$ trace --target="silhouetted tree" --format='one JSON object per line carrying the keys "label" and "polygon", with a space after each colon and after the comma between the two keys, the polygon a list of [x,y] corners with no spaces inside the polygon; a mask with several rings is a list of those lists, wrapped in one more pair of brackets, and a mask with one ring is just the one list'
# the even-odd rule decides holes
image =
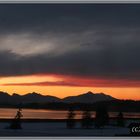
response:
{"label": "silhouetted tree", "polygon": [[95,123],[95,127],[99,128],[103,126],[108,124],[109,120],[109,116],[106,108],[104,107],[98,107],[96,110]]}
{"label": "silhouetted tree", "polygon": [[122,111],[121,113],[120,111],[117,117],[117,125],[121,127],[124,127],[125,123],[124,125],[124,119]]}
{"label": "silhouetted tree", "polygon": [[86,128],[87,129],[92,127],[93,120],[92,115],[90,111],[91,110],[85,110],[87,111],[83,111],[81,123],[81,126],[82,128]]}
{"label": "silhouetted tree", "polygon": [[19,110],[18,110],[14,119],[10,127],[12,129],[21,129],[22,128],[21,125],[21,117],[23,117],[22,113],[20,112],[22,111],[20,107]]}
{"label": "silhouetted tree", "polygon": [[75,114],[73,109],[71,107],[68,112],[67,119],[67,128],[71,129],[75,127],[75,119],[74,118],[76,114]]}

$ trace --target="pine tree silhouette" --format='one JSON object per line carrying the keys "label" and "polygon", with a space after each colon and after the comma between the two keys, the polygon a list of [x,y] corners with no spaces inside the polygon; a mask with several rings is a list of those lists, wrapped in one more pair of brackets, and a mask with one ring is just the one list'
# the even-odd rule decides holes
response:
{"label": "pine tree silhouette", "polygon": [[91,128],[93,123],[93,119],[90,111],[88,110],[84,111],[83,111],[81,123],[81,127],[84,128],[88,129]]}
{"label": "pine tree silhouette", "polygon": [[75,119],[74,118],[76,114],[75,114],[73,109],[71,107],[68,111],[67,120],[67,128],[70,129],[71,129],[75,127]]}
{"label": "pine tree silhouette", "polygon": [[121,127],[124,127],[125,123],[124,125],[124,119],[122,111],[121,113],[120,111],[117,117],[117,125]]}
{"label": "pine tree silhouette", "polygon": [[104,107],[98,107],[96,110],[95,123],[95,127],[98,128],[102,127],[103,126],[108,124],[109,120],[109,116],[106,108]]}
{"label": "pine tree silhouette", "polygon": [[22,109],[20,107],[19,110],[18,110],[14,119],[11,125],[10,126],[11,129],[22,129],[21,124],[21,117],[23,117],[22,112],[21,113]]}

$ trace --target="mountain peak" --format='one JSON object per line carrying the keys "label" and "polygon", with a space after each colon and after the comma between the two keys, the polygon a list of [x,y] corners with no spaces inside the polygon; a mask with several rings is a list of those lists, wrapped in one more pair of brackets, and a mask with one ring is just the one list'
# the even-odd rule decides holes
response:
{"label": "mountain peak", "polygon": [[104,95],[105,95],[102,91],[101,93],[98,93]]}
{"label": "mountain peak", "polygon": [[29,93],[35,95],[40,95],[40,93],[32,92],[33,93]]}
{"label": "mountain peak", "polygon": [[15,93],[13,93],[12,96],[21,96],[19,94]]}
{"label": "mountain peak", "polygon": [[81,94],[77,96],[69,96],[63,99],[63,100],[67,102],[72,102],[70,103],[74,102],[77,103],[75,102],[80,103],[92,103],[102,101],[107,101],[116,99],[112,97],[103,93],[97,93],[95,94],[90,91],[86,92],[88,93]]}
{"label": "mountain peak", "polygon": [[24,94],[27,96],[44,96],[39,93],[33,92],[31,92],[33,93]]}
{"label": "mountain peak", "polygon": [[93,92],[89,91],[86,93],[84,93],[77,96],[91,97],[95,95]]}
{"label": "mountain peak", "polygon": [[93,92],[89,91],[86,93],[85,94],[91,95],[95,94]]}
{"label": "mountain peak", "polygon": [[11,96],[6,92],[0,91],[0,94],[6,96]]}

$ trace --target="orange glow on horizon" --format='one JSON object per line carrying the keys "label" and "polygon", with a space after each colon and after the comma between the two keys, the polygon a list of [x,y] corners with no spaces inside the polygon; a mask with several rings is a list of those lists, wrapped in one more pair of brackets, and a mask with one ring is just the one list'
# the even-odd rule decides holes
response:
{"label": "orange glow on horizon", "polygon": [[[133,87],[125,87],[121,86],[115,87],[109,87],[108,84],[111,84],[111,81],[104,80],[100,79],[96,79],[92,80],[93,84],[95,81],[96,85],[95,83],[96,86],[67,86],[59,85],[61,86],[49,86],[51,85],[45,86],[35,86],[37,85],[29,86],[15,86],[17,85],[2,86],[2,84],[13,83],[24,83],[43,82],[47,82],[45,81],[53,82],[67,80],[71,82],[75,81],[76,82],[82,84],[85,82],[88,85],[88,82],[90,85],[91,79],[85,79],[67,78],[65,80],[65,77],[45,75],[40,76],[38,75],[32,75],[30,76],[23,76],[9,77],[5,77],[1,78],[1,82],[0,89],[2,91],[8,92],[10,94],[17,93],[22,95],[25,94],[33,92],[36,92],[45,95],[49,95],[56,96],[60,98],[63,98],[67,96],[73,96],[85,93],[89,91],[91,91],[94,93],[99,93],[103,92],[104,93],[112,96],[119,99],[127,99],[140,100],[140,88],[139,86]],[[100,87],[98,87],[98,83],[99,84],[102,83],[106,86]],[[119,85],[123,84],[122,83],[118,81],[114,81]]]}
{"label": "orange glow on horizon", "polygon": [[35,92],[40,93],[44,95],[49,95],[56,96],[60,98],[63,98],[67,96],[73,96],[88,92],[88,91],[92,91],[94,93],[99,93],[103,92],[104,93],[112,96],[119,99],[127,99],[140,100],[140,88],[110,88],[88,87],[69,87],[57,86],[53,87],[51,86],[43,87],[33,86],[29,88],[28,86],[11,86],[3,87],[5,86],[0,86],[1,91],[4,91],[10,93],[8,94],[17,93],[21,95],[28,93]]}
{"label": "orange glow on horizon", "polygon": [[42,76],[34,75],[30,75],[28,76],[23,76],[9,77],[2,77],[1,79],[1,83],[0,84],[11,83],[15,84],[16,83],[25,83],[40,82],[47,81],[51,82],[55,81],[59,81],[62,79],[57,77],[46,75]]}

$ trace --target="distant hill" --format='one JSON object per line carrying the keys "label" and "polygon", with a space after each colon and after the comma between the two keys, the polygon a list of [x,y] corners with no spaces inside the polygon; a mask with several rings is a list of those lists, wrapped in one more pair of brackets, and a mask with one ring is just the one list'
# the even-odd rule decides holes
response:
{"label": "distant hill", "polygon": [[13,104],[28,103],[33,103],[31,102],[38,103],[44,103],[48,102],[46,103],[53,102],[58,102],[62,99],[60,99],[54,96],[46,95],[42,95],[38,93],[32,92],[34,93],[29,93],[24,95],[20,95],[15,93],[12,95],[7,94],[9,93],[3,92],[1,90],[0,95],[0,104]]}
{"label": "distant hill", "polygon": [[14,95],[9,95],[8,93],[0,91],[0,107],[2,108],[6,107],[11,108],[16,108],[20,106],[21,104],[22,108],[46,109],[63,110],[68,110],[70,106],[78,110],[83,110],[87,108],[88,106],[88,109],[95,110],[97,107],[102,106],[108,108],[108,110],[112,111],[116,111],[135,112],[140,112],[140,107],[139,109],[140,103],[140,101],[128,100],[120,100],[106,94],[102,93],[93,93],[89,91],[89,92],[75,96],[69,96],[62,99],[59,98],[54,96],[46,95],[42,95],[38,93],[32,92],[34,93],[29,93],[24,95],[20,95],[15,93],[12,94]]}
{"label": "distant hill", "polygon": [[8,103],[6,104],[11,103],[11,97],[8,93],[0,91],[0,104],[3,104]]}
{"label": "distant hill", "polygon": [[10,103],[8,104],[13,103],[11,104],[16,103],[41,103],[58,102],[75,103],[92,103],[102,101],[106,101],[115,100],[115,98],[110,96],[103,93],[99,93],[95,94],[91,92],[86,92],[88,93],[81,94],[77,96],[69,96],[65,98],[61,99],[57,97],[48,95],[42,95],[38,93],[32,92],[34,93],[29,93],[24,95],[20,95],[15,93],[12,95],[7,94],[9,93],[3,92],[1,90],[0,95],[0,104],[3,103]]}
{"label": "distant hill", "polygon": [[54,96],[46,95],[46,96],[33,92],[34,93],[29,93],[25,95],[21,96],[22,102],[34,102],[38,103],[43,102],[58,102],[62,99],[60,99]]}
{"label": "distant hill", "polygon": [[103,93],[99,93],[95,94],[89,91],[89,92],[76,96],[70,96],[63,99],[64,102],[75,103],[92,103],[102,101],[106,101],[115,100],[117,99],[113,97],[105,94]]}

